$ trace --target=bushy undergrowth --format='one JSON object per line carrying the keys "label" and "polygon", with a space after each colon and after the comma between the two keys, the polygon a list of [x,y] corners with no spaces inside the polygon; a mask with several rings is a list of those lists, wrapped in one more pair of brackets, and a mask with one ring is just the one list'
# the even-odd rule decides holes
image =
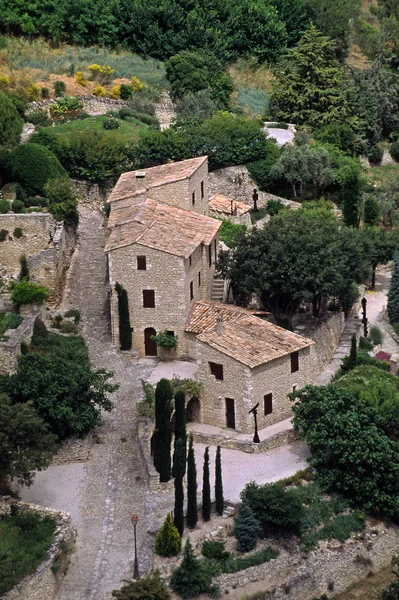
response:
{"label": "bushy undergrowth", "polygon": [[0,516],[0,594],[4,594],[12,588],[27,575],[34,572],[47,555],[48,550],[51,545],[56,527],[56,523],[50,516],[40,517],[37,513],[26,511],[12,511],[15,514]]}

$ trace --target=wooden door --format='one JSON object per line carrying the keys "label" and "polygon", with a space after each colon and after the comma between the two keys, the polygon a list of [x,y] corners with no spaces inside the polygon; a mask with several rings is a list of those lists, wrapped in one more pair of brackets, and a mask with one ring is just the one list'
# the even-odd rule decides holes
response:
{"label": "wooden door", "polygon": [[156,330],[153,328],[146,328],[144,331],[145,356],[157,356],[157,347],[155,341],[151,339],[151,337],[156,335]]}
{"label": "wooden door", "polygon": [[229,398],[225,398],[226,414],[226,427],[228,428],[235,429],[235,403],[234,399]]}

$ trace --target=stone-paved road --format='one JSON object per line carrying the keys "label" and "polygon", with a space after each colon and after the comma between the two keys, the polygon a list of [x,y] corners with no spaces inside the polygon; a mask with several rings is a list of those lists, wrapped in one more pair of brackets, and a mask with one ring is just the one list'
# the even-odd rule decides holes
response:
{"label": "stone-paved road", "polygon": [[[145,377],[153,366],[151,362],[137,360],[120,355],[111,345],[107,315],[106,262],[104,251],[106,233],[102,215],[87,208],[81,208],[78,250],[74,258],[68,285],[67,300],[81,311],[84,337],[88,343],[92,361],[97,365],[114,371],[116,381],[120,383],[120,390],[112,396],[116,407],[113,412],[104,416],[104,426],[98,429],[99,444],[95,444],[86,467],[87,471],[79,506],[77,546],[59,595],[60,600],[103,600],[111,598],[111,590],[120,587],[121,580],[133,576],[133,528],[129,519],[133,512],[143,516],[147,485],[144,470],[139,453],[135,425],[135,405],[141,389],[140,378]],[[138,525],[138,544],[142,542],[148,525],[141,519]]]}

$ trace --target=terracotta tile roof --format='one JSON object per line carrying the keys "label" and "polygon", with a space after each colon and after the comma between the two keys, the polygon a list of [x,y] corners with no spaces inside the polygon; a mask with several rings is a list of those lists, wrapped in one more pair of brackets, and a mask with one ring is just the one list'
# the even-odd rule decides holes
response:
{"label": "terracotta tile roof", "polygon": [[[110,203],[126,198],[131,197],[139,190],[144,188],[149,189],[177,181],[183,180],[189,178],[201,165],[207,161],[207,156],[161,165],[146,169],[124,173],[120,177],[108,199]],[[146,174],[143,176],[136,176]]]}
{"label": "terracotta tile roof", "polygon": [[106,252],[135,243],[187,258],[201,243],[209,246],[221,226],[221,221],[191,211],[178,208],[159,203],[151,199],[135,203],[128,207],[112,209],[108,225],[112,228],[105,250]]}
{"label": "terracotta tile roof", "polygon": [[[247,204],[227,197],[222,195],[223,194],[216,193],[208,200],[209,209],[213,211],[229,215],[234,214],[241,215],[246,213],[250,211],[251,207]],[[231,212],[233,207],[233,213]]]}
{"label": "terracotta tile roof", "polygon": [[[195,303],[192,307],[186,328],[187,332],[197,333],[199,340],[203,342],[249,367],[253,368],[312,345],[313,341],[292,332],[288,331],[255,316],[249,311],[234,306],[205,301]],[[223,320],[223,333],[219,334],[216,330],[216,320],[219,315]]]}

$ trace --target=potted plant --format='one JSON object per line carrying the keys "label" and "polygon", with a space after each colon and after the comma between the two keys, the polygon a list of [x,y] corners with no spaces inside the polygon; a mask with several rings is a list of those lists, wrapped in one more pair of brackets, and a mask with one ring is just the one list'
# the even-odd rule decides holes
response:
{"label": "potted plant", "polygon": [[165,360],[170,359],[174,357],[174,352],[177,347],[178,338],[174,334],[170,332],[165,330],[160,332],[156,335],[150,338],[155,342],[157,346],[160,350],[160,356],[161,360]]}

